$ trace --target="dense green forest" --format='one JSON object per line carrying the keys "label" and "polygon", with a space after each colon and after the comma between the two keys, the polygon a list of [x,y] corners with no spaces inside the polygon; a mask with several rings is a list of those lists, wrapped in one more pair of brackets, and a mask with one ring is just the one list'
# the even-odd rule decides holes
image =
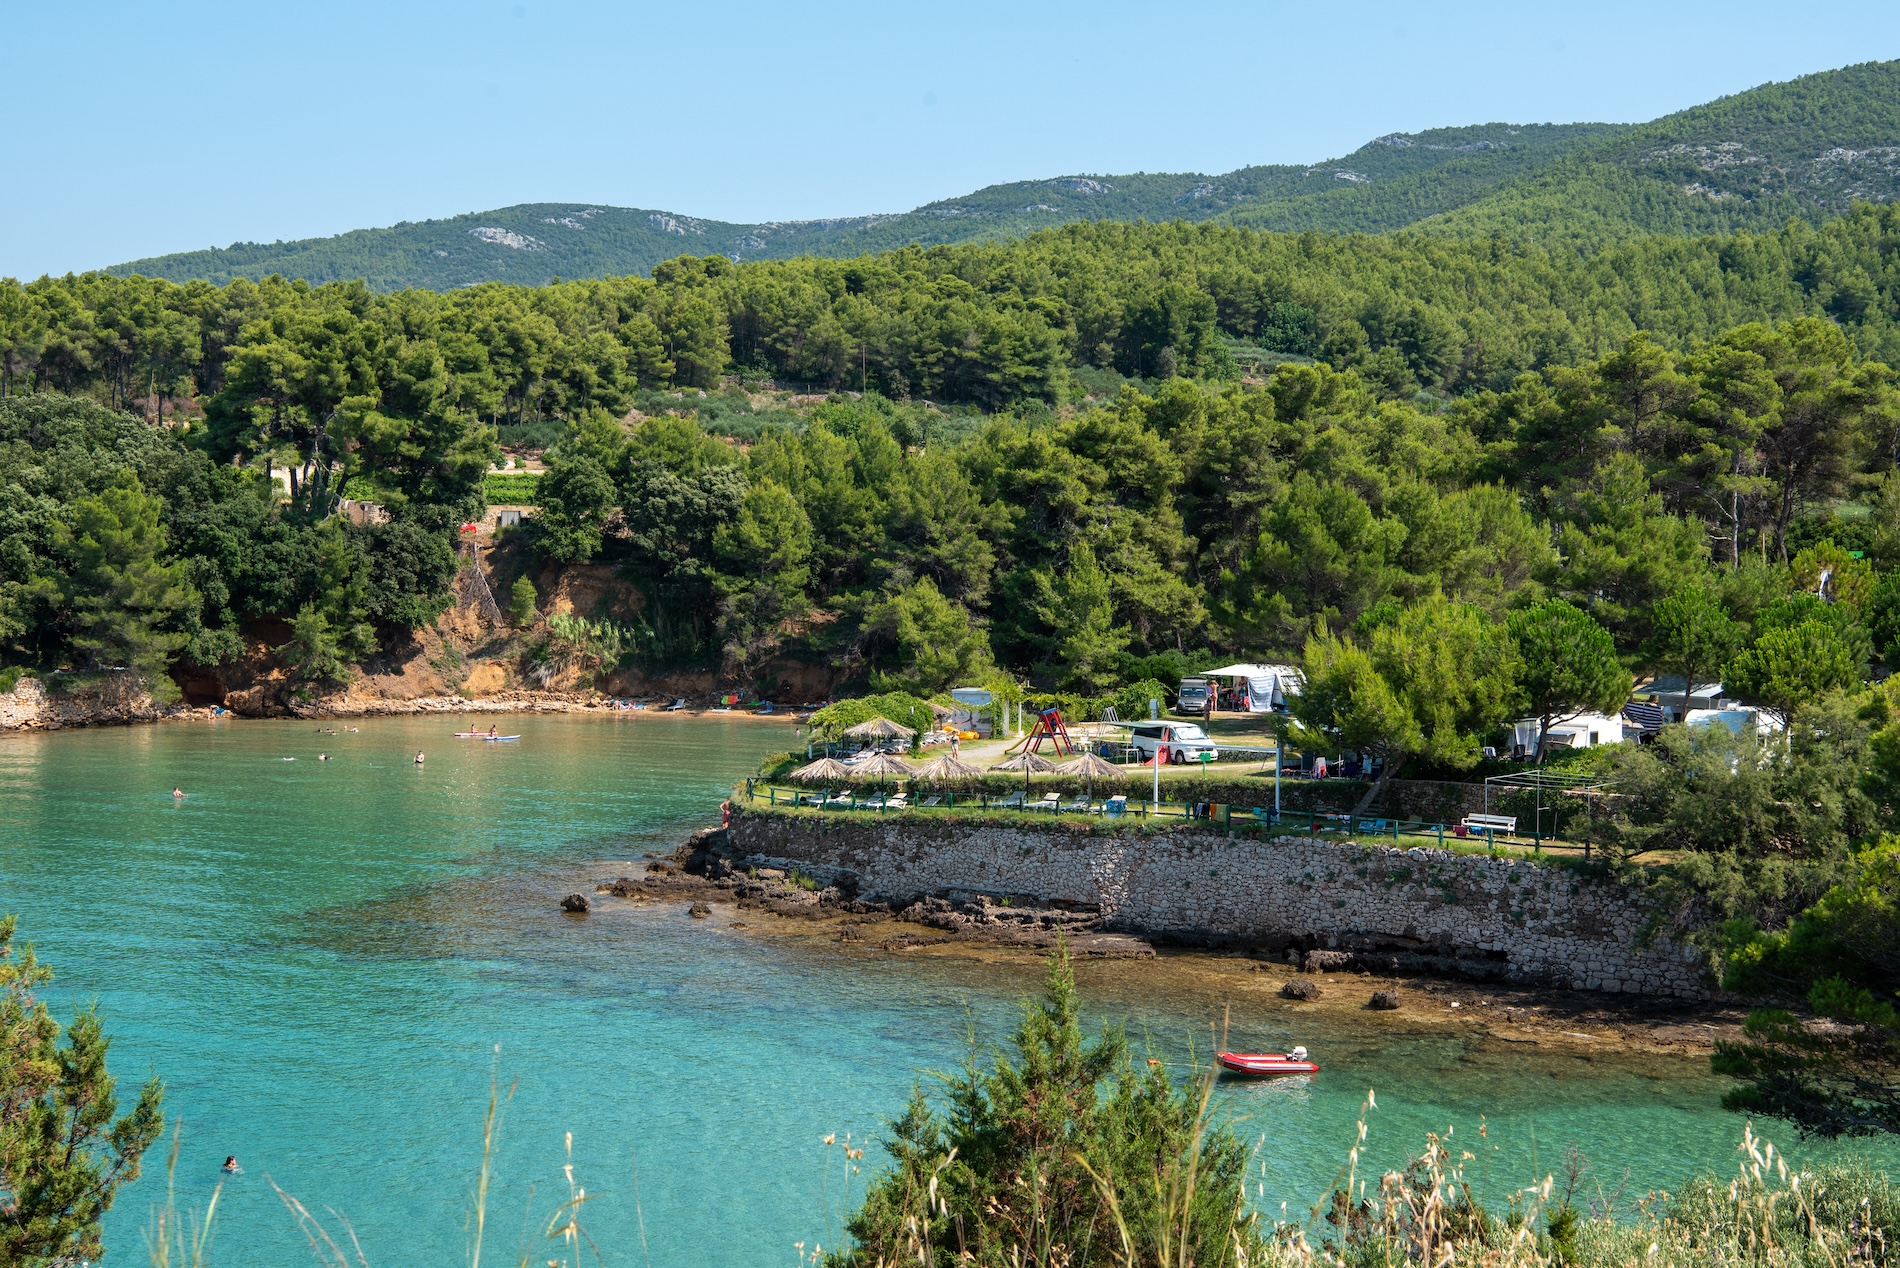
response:
{"label": "dense green forest", "polygon": [[[1194,650],[1299,656],[1310,633],[1341,634],[1386,604],[1443,595],[1498,611],[1559,594],[1593,611],[1635,665],[1659,597],[1705,576],[1738,621],[1749,622],[1803,546],[1830,535],[1887,569],[1900,492],[1885,493],[1900,441],[1885,362],[1900,361],[1900,209],[1865,207],[1816,229],[1797,222],[1771,235],[1639,240],[1589,258],[1486,243],[1260,234],[1211,226],[1074,225],[1013,243],[751,264],[682,256],[644,278],[380,295],[359,284],[182,284],[95,275],[0,286],[0,390],[8,393],[0,625],[14,659],[36,665],[218,663],[250,622],[303,619],[295,656],[323,678],[427,620],[446,601],[452,527],[476,509],[501,436],[553,441],[534,536],[547,559],[615,563],[647,598],[621,645],[644,668],[707,664],[745,682],[782,656],[828,661],[930,690],[991,663],[1068,690],[1102,691],[1132,678],[1142,658]],[[773,377],[832,391],[829,403],[762,415],[744,386]],[[389,524],[350,528],[330,514],[344,490],[391,508]],[[143,632],[107,637],[94,626],[113,607],[139,612]],[[1886,653],[1884,627],[1870,618],[1860,656]]]}
{"label": "dense green forest", "polygon": [[115,275],[218,282],[280,274],[317,283],[363,279],[374,289],[451,288],[489,281],[524,283],[642,273],[683,252],[748,260],[814,255],[842,258],[903,247],[1007,241],[1070,222],[1187,221],[1287,232],[1384,233],[1401,231],[1591,248],[1643,236],[1776,231],[1791,217],[1818,224],[1858,200],[1884,202],[1900,195],[1900,63],[1869,63],[1759,87],[1644,124],[1483,125],[1384,135],[1344,157],[1311,164],[1254,166],[1219,175],[1151,173],[1062,177],[1000,184],[900,214],[742,225],[659,211],[576,204],[532,204],[297,242],[249,243],[130,262],[107,270]]}

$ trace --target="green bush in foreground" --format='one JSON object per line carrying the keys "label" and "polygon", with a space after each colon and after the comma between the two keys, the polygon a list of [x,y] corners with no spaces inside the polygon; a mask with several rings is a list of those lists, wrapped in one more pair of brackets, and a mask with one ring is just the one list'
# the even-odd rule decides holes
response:
{"label": "green bush in foreground", "polygon": [[887,1142],[896,1168],[873,1183],[848,1228],[857,1246],[826,1259],[833,1266],[885,1264],[1192,1264],[1207,1267],[1256,1263],[1266,1244],[1243,1193],[1249,1150],[1232,1130],[1207,1119],[1211,1080],[1180,1088],[1160,1063],[1137,1064],[1120,1029],[1105,1026],[1093,1042],[1084,1043],[1072,970],[1065,951],[1051,957],[1043,998],[1029,1006],[1014,1039],[1015,1057],[999,1056],[990,1070],[981,1068],[974,1051],[961,1073],[950,1078],[944,1105],[932,1106],[918,1089]]}
{"label": "green bush in foreground", "polygon": [[142,1156],[163,1131],[162,1084],[155,1076],[144,1085],[133,1109],[118,1117],[115,1083],[106,1066],[107,1041],[96,1010],[81,1011],[64,1033],[32,992],[52,976],[27,946],[16,955],[12,943],[15,918],[0,917],[0,1266],[64,1265],[95,1261],[103,1255],[99,1224],[120,1186],[138,1178]]}
{"label": "green bush in foreground", "polygon": [[1083,1041],[1069,959],[1060,949],[1051,958],[1043,999],[1028,1006],[1010,1053],[983,1069],[974,1052],[936,1105],[917,1092],[890,1130],[891,1169],[871,1182],[860,1209],[846,1224],[851,1243],[810,1257],[833,1268],[982,1266],[986,1268],[1175,1268],[1231,1265],[1235,1268],[1555,1268],[1648,1268],[1696,1263],[1767,1268],[1890,1263],[1900,1230],[1900,1192],[1886,1176],[1855,1162],[1801,1172],[1745,1125],[1735,1178],[1696,1177],[1679,1194],[1653,1193],[1624,1203],[1620,1184],[1604,1185],[1575,1147],[1566,1151],[1561,1173],[1504,1193],[1480,1194],[1465,1177],[1463,1154],[1434,1134],[1406,1165],[1374,1177],[1358,1171],[1375,1100],[1368,1094],[1353,1143],[1336,1178],[1304,1218],[1267,1224],[1246,1202],[1250,1151],[1231,1127],[1209,1114],[1211,1078],[1178,1086],[1159,1063],[1134,1061],[1120,1029],[1105,1027],[1092,1043]]}

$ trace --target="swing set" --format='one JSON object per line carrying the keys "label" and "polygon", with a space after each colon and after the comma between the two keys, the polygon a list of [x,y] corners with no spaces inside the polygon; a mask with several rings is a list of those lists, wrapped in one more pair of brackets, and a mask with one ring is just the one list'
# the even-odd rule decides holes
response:
{"label": "swing set", "polygon": [[1008,748],[1006,754],[1012,756],[1022,753],[1034,753],[1040,756],[1040,749],[1044,740],[1050,742],[1056,756],[1068,756],[1076,754],[1078,750],[1069,736],[1059,707],[1052,706],[1037,713],[1037,721],[1024,738]]}

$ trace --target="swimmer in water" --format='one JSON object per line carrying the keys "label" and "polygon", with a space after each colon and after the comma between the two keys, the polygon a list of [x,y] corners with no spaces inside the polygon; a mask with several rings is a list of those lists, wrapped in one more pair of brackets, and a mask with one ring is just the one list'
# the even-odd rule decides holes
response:
{"label": "swimmer in water", "polygon": [[415,757],[414,762],[415,764],[420,765],[424,764],[424,755],[422,751],[418,751]]}
{"label": "swimmer in water", "polygon": [[327,753],[321,753],[317,756],[317,760],[322,761],[326,761],[330,760]]}
{"label": "swimmer in water", "polygon": [[241,1168],[238,1164],[234,1155],[228,1156],[222,1166],[221,1170],[227,1173],[236,1174],[241,1173]]}
{"label": "swimmer in water", "polygon": [[183,799],[186,795],[181,788],[175,787],[172,791],[172,796],[176,799]]}

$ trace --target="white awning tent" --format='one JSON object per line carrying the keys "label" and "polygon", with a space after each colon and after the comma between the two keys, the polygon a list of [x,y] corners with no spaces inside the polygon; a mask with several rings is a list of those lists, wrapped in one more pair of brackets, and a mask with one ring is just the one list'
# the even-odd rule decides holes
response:
{"label": "white awning tent", "polygon": [[1284,710],[1290,697],[1299,695],[1303,679],[1299,669],[1285,665],[1266,665],[1243,663],[1206,671],[1200,676],[1222,680],[1229,685],[1245,688],[1248,712],[1263,713]]}
{"label": "white awning tent", "polygon": [[1740,734],[1746,726],[1753,725],[1759,734],[1767,735],[1780,732],[1783,728],[1780,722],[1771,714],[1753,707],[1739,706],[1726,709],[1692,709],[1685,720],[1689,727],[1706,726],[1718,724],[1727,726],[1733,733]]}
{"label": "white awning tent", "polygon": [[[1624,722],[1622,718],[1592,712],[1553,722],[1546,744],[1550,747],[1578,748],[1619,743],[1624,739]],[[1528,752],[1536,751],[1541,723],[1538,718],[1519,720],[1512,727],[1512,744]]]}

